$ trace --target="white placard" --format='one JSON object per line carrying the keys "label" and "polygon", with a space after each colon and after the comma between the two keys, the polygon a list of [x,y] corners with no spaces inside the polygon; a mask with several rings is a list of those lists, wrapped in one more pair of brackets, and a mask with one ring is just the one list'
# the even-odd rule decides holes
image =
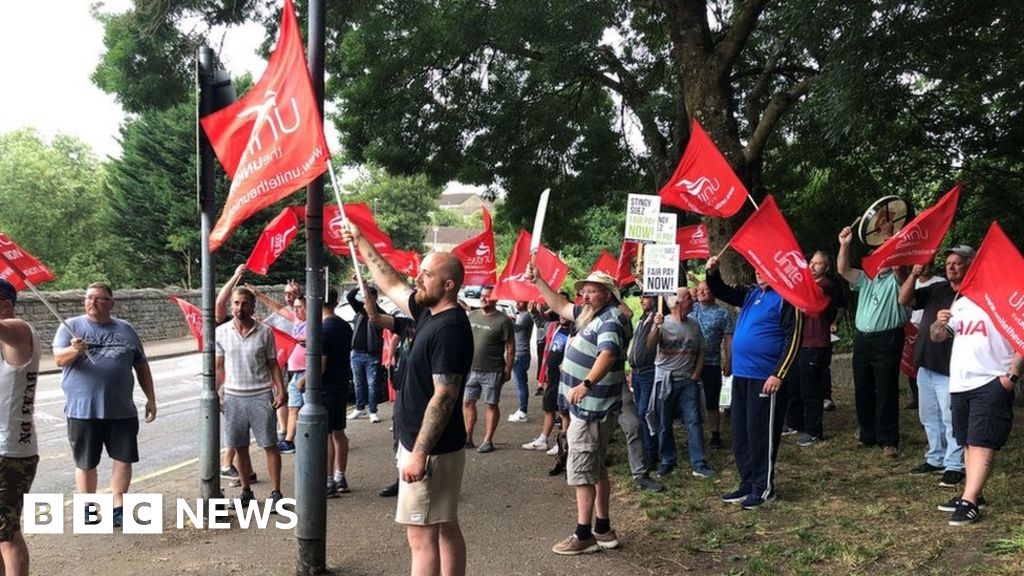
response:
{"label": "white placard", "polygon": [[656,244],[676,244],[677,218],[677,213],[660,213],[658,219],[655,241]]}
{"label": "white placard", "polygon": [[660,207],[660,196],[635,194],[629,194],[628,196],[624,239],[645,242],[654,242],[656,237]]}
{"label": "white placard", "polygon": [[679,283],[679,246],[675,244],[668,245],[662,244],[646,245],[644,249],[643,272],[644,295],[675,294]]}

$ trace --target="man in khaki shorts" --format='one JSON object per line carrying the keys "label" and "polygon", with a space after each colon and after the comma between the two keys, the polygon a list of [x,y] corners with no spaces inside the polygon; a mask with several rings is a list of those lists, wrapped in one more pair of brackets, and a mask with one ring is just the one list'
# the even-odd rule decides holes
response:
{"label": "man in khaki shorts", "polygon": [[622,407],[622,394],[626,340],[626,320],[619,308],[621,298],[616,280],[604,272],[593,272],[585,279],[576,283],[575,290],[582,295],[582,305],[575,305],[553,290],[540,275],[535,274],[532,264],[527,270],[527,279],[534,282],[551,309],[565,319],[574,321],[580,332],[568,344],[563,362],[559,394],[559,405],[570,412],[570,424],[566,435],[568,443],[567,484],[575,487],[577,506],[577,525],[573,534],[553,546],[552,552],[562,555],[574,555],[619,547],[617,536],[609,525],[610,484],[605,463],[608,445]]}
{"label": "man in khaki shorts", "polygon": [[0,395],[4,400],[0,405],[0,557],[3,563],[3,573],[9,576],[26,575],[29,571],[29,553],[20,525],[24,494],[31,489],[39,460],[34,422],[34,402],[41,347],[38,336],[33,327],[23,320],[15,318],[14,311],[17,295],[15,288],[7,280],[0,278]]}
{"label": "man in khaki shorts", "polygon": [[472,448],[473,433],[477,419],[477,400],[482,398],[485,405],[485,432],[478,449],[478,453],[488,453],[494,450],[493,437],[500,420],[499,402],[502,385],[510,379],[515,351],[515,334],[512,320],[497,309],[495,300],[491,298],[493,287],[487,286],[482,289],[480,298],[481,310],[475,310],[468,315],[474,342],[473,360],[464,395],[463,408],[467,439],[466,448]]}
{"label": "man in khaki shorts", "polygon": [[395,270],[353,225],[343,229],[343,240],[355,243],[380,291],[416,322],[416,334],[401,374],[402,381],[395,407],[395,420],[400,442],[398,461],[400,477],[396,522],[405,524],[411,553],[411,574],[442,574],[446,576],[460,576],[466,574],[466,546],[458,521],[458,504],[465,461],[466,432],[462,412],[458,407],[470,369],[473,338],[467,315],[457,302],[457,294],[465,274],[461,262],[451,253],[431,253],[423,261],[416,279],[416,290],[411,290]]}

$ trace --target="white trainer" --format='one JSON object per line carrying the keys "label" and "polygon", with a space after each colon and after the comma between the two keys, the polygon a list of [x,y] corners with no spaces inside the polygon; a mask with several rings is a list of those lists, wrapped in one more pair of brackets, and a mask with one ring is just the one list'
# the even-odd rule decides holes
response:
{"label": "white trainer", "polygon": [[527,450],[544,451],[548,449],[546,437],[542,435],[532,441],[524,444],[523,443],[522,448]]}
{"label": "white trainer", "polygon": [[382,420],[381,419],[376,412],[373,412],[369,413],[369,419],[371,423],[378,423]]}
{"label": "white trainer", "polygon": [[557,456],[559,452],[559,448],[557,444],[557,443],[547,450],[546,454],[549,456]]}
{"label": "white trainer", "polygon": [[366,410],[357,409],[353,409],[347,416],[347,420],[354,420],[360,418],[366,414]]}
{"label": "white trainer", "polygon": [[521,410],[518,410],[512,414],[508,418],[508,422],[519,423],[527,422],[528,420],[527,414]]}

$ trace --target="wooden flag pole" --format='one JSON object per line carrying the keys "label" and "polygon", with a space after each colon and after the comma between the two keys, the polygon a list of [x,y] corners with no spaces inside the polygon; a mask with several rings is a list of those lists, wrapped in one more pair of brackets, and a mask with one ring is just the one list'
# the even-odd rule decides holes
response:
{"label": "wooden flag pole", "polygon": [[758,210],[759,208],[758,204],[755,201],[752,196],[748,193],[747,197],[751,204],[754,206],[755,210]]}
{"label": "wooden flag pole", "polygon": [[[22,279],[32,292],[33,294],[37,296],[44,305],[56,318],[59,322],[68,332],[73,338],[78,338],[64,319],[58,312],[36,288],[28,279],[29,278],[23,276]],[[95,360],[86,347],[84,351],[86,356],[92,364],[95,364]]]}
{"label": "wooden flag pole", "polygon": [[[340,211],[343,221],[348,221],[344,208],[340,193],[340,189],[332,163],[329,159],[327,163],[332,185],[332,189]],[[356,250],[353,242],[349,240],[348,245],[350,250],[356,277],[360,292],[365,300],[367,296],[363,291],[363,280],[356,254]]]}
{"label": "wooden flag pole", "polygon": [[726,251],[727,251],[730,246],[727,242],[726,245],[722,248],[718,254],[716,254],[716,259],[720,259],[725,252]]}

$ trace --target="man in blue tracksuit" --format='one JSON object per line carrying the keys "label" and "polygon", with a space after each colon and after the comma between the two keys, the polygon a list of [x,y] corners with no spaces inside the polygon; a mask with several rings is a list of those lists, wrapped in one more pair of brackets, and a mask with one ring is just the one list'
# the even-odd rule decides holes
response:
{"label": "man in blue tracksuit", "polygon": [[[717,268],[717,256],[707,260],[707,283],[715,297],[741,308],[736,324],[732,352],[733,382],[731,416],[734,455],[741,481],[737,490],[722,496],[723,502],[741,502],[744,510],[752,510],[774,499],[774,463],[780,441],[786,403],[782,383],[797,358],[801,342],[801,314],[758,275],[757,284],[749,288],[728,286],[723,281]],[[774,421],[769,417],[774,403]]]}

